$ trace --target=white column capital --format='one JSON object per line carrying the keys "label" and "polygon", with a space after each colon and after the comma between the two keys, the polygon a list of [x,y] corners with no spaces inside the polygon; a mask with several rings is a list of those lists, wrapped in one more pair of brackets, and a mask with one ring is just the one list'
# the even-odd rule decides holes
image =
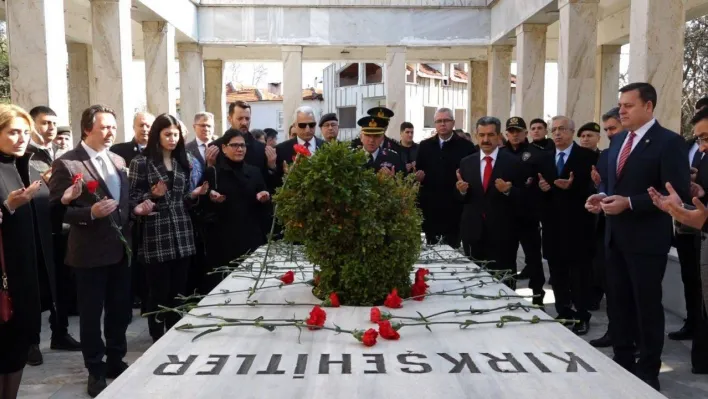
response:
{"label": "white column capital", "polygon": [[523,33],[523,32],[542,33],[546,33],[548,25],[544,24],[522,24],[516,27],[516,34],[517,36]]}
{"label": "white column capital", "polygon": [[170,28],[170,24],[165,21],[143,21],[142,24],[142,31],[146,33],[169,33]]}
{"label": "white column capital", "polygon": [[567,5],[572,4],[599,4],[600,0],[558,0],[558,8],[559,10]]}
{"label": "white column capital", "polygon": [[284,52],[301,52],[303,51],[303,47],[301,46],[281,46],[281,51]]}
{"label": "white column capital", "polygon": [[209,59],[203,61],[205,69],[206,68],[223,68],[224,64],[224,61],[220,59]]}
{"label": "white column capital", "polygon": [[178,43],[178,51],[181,53],[190,53],[188,52],[197,53],[202,53],[202,46],[196,43]]}

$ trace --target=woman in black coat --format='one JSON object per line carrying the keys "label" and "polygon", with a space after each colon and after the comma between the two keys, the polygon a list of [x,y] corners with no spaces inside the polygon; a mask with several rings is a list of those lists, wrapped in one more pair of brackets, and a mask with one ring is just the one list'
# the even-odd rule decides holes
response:
{"label": "woman in black coat", "polygon": [[[29,162],[30,154],[25,153],[30,137],[32,126],[32,119],[24,110],[14,105],[0,105],[0,199],[2,215],[2,223],[0,227],[8,290],[12,301],[13,315],[7,323],[0,322],[0,399],[16,398],[27,357],[30,344],[30,336],[36,332],[40,313],[40,298],[38,282],[35,231],[34,197],[39,194],[41,189],[46,190],[39,179],[29,183]],[[0,289],[4,286],[0,281]]]}
{"label": "woman in black coat", "polygon": [[[205,215],[206,256],[209,270],[221,266],[229,265],[230,261],[234,260],[264,244],[264,237],[268,232],[263,231],[263,212],[270,208],[264,205],[270,201],[270,196],[260,170],[244,163],[247,148],[243,134],[235,130],[229,130],[223,137],[221,152],[226,156],[220,157],[215,166],[207,168],[204,178],[211,189],[207,198],[203,198],[200,202]],[[207,275],[200,292],[209,292],[220,282],[223,276],[217,274]]]}

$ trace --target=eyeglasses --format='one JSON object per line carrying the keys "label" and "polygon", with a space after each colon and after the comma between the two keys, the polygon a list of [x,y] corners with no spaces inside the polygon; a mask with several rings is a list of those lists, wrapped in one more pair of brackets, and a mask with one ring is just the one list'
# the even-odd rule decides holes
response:
{"label": "eyeglasses", "polygon": [[242,143],[230,143],[226,145],[234,149],[244,149],[246,148],[246,144]]}
{"label": "eyeglasses", "polygon": [[452,119],[440,119],[433,122],[436,124],[443,124],[453,122],[455,121]]}
{"label": "eyeglasses", "polygon": [[560,126],[559,127],[555,127],[551,129],[551,133],[555,133],[557,132],[561,133],[567,131],[568,131],[572,130],[566,127]]}
{"label": "eyeglasses", "polygon": [[198,126],[202,128],[212,128],[212,125],[210,124],[197,124],[194,126]]}
{"label": "eyeglasses", "polygon": [[698,136],[700,137],[696,137],[696,143],[699,144],[703,143],[708,142],[708,137],[702,137]]}
{"label": "eyeglasses", "polygon": [[304,129],[307,127],[314,129],[316,126],[316,122],[311,122],[309,123],[298,123],[297,125],[300,129]]}

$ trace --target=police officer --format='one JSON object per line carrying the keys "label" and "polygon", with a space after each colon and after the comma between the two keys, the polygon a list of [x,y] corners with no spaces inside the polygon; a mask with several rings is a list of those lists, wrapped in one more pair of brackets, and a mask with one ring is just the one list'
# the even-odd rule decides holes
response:
{"label": "police officer", "polygon": [[517,236],[525,255],[526,267],[517,275],[517,279],[529,279],[529,286],[532,290],[534,295],[533,304],[543,305],[543,298],[545,294],[543,287],[545,280],[541,254],[540,217],[540,190],[538,186],[538,176],[541,170],[541,162],[544,157],[548,156],[546,152],[538,147],[529,143],[527,139],[527,128],[524,119],[520,117],[511,117],[506,122],[506,129],[507,141],[504,147],[506,151],[519,157],[524,168],[524,177],[526,204],[520,211],[516,218]]}
{"label": "police officer", "polygon": [[360,139],[364,150],[367,154],[368,160],[365,167],[374,169],[377,172],[383,169],[388,173],[393,174],[400,171],[406,173],[405,165],[398,153],[394,150],[382,146],[385,136],[385,131],[388,124],[388,120],[376,117],[368,116],[359,119],[358,124],[361,128],[361,132]]}
{"label": "police officer", "polygon": [[[393,116],[395,115],[393,111],[385,107],[375,107],[368,110],[367,113],[370,116],[378,118],[380,120],[384,120],[386,124],[386,127],[388,127],[388,123]],[[383,139],[381,143],[381,147],[393,150],[398,154],[402,154],[402,147],[398,141],[392,139],[385,135],[385,127]],[[362,142],[360,138],[357,138],[352,141],[351,145],[353,148],[362,147]]]}

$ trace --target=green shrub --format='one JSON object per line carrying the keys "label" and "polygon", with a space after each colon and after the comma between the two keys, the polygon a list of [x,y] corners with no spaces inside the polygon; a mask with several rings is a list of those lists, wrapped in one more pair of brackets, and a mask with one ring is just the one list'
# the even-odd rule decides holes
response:
{"label": "green shrub", "polygon": [[313,292],[322,299],[335,291],[343,304],[363,306],[382,303],[386,296],[395,287],[402,297],[410,295],[410,274],[420,252],[420,236],[421,216],[416,204],[418,185],[412,175],[405,177],[400,173],[393,177],[364,168],[366,157],[364,151],[350,149],[348,143],[333,143],[320,148],[312,158],[299,157],[287,176],[285,183],[274,196],[277,217],[284,227],[284,240],[303,244],[307,259],[319,269],[319,283]]}

